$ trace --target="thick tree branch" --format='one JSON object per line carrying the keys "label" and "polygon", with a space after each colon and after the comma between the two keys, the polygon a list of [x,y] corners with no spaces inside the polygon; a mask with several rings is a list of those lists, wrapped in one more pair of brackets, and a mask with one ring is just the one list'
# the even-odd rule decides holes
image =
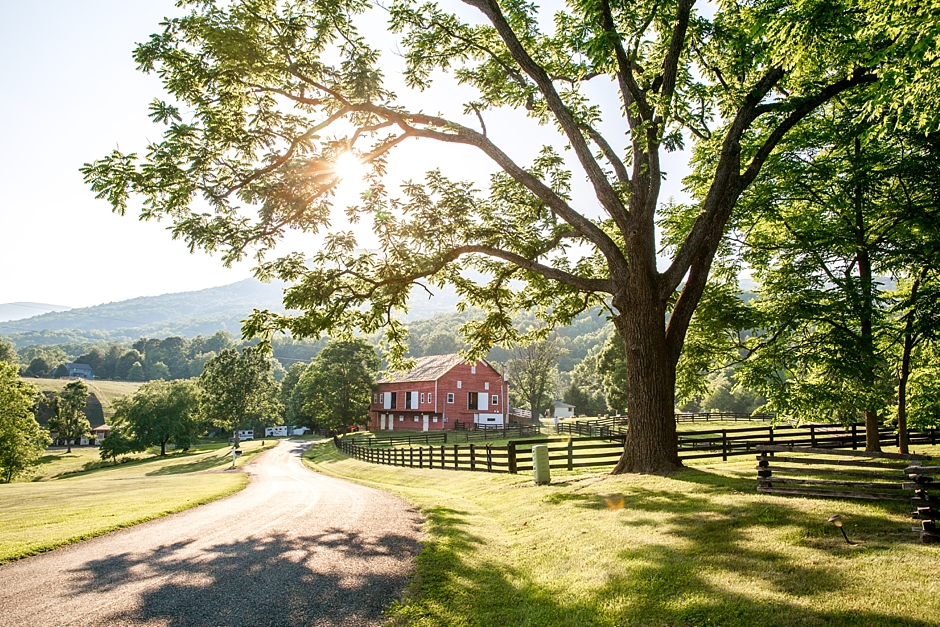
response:
{"label": "thick tree branch", "polygon": [[[628,272],[625,259],[618,246],[601,228],[569,206],[567,202],[535,176],[521,167],[484,135],[470,128],[439,117],[401,112],[371,104],[357,105],[356,110],[367,111],[391,119],[412,136],[429,138],[444,142],[475,146],[488,156],[515,180],[525,187],[600,250],[612,267],[624,273]],[[418,128],[418,125],[444,129],[450,132],[428,128]]]}
{"label": "thick tree branch", "polygon": [[564,103],[555,88],[551,78],[547,73],[529,54],[507,21],[495,0],[462,0],[467,4],[478,9],[488,18],[507,47],[512,57],[539,88],[549,108],[555,116],[593,186],[598,199],[609,215],[617,221],[622,221],[628,212],[597,162],[583,136],[574,116]]}
{"label": "thick tree branch", "polygon": [[812,111],[840,93],[859,85],[874,81],[876,76],[865,69],[858,69],[851,76],[835,82],[822,89],[815,95],[790,103],[790,112],[770,133],[758,149],[744,172],[740,171],[740,141],[743,134],[761,113],[760,102],[785,73],[781,68],[772,68],[764,76],[746,98],[726,136],[712,185],[703,205],[703,210],[669,269],[663,274],[661,288],[664,296],[673,292],[688,270],[689,276],[673,311],[667,330],[667,342],[671,357],[677,358],[692,316],[706,284],[712,260],[723,235],[725,225],[740,194],[756,177],[764,163],[786,133]]}

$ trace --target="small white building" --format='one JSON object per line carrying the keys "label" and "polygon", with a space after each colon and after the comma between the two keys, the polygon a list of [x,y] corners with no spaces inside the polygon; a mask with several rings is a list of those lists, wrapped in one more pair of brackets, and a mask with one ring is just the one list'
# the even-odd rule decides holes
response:
{"label": "small white building", "polygon": [[265,437],[286,437],[288,434],[288,427],[283,425],[279,426],[267,427],[265,429]]}
{"label": "small white building", "polygon": [[554,403],[553,416],[559,419],[570,418],[574,416],[575,410],[575,406],[564,402],[560,400],[555,400]]}
{"label": "small white building", "polygon": [[238,436],[240,441],[246,441],[254,439],[254,434],[253,430],[238,430]]}

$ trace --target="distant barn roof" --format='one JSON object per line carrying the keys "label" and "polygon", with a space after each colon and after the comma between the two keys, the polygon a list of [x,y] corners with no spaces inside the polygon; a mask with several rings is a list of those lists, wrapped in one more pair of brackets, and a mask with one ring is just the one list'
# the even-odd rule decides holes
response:
{"label": "distant barn roof", "polygon": [[412,382],[433,381],[438,379],[454,367],[464,361],[459,354],[452,354],[427,356],[416,359],[416,365],[412,370],[402,373],[388,372],[378,383]]}

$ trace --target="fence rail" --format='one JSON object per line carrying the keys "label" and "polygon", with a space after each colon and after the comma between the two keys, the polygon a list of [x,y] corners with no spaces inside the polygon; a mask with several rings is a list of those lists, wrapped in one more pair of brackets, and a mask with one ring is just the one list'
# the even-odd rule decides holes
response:
{"label": "fence rail", "polygon": [[365,435],[346,436],[347,439],[357,444],[370,447],[394,447],[400,445],[427,444],[441,444],[505,439],[513,437],[519,438],[532,437],[540,433],[540,428],[535,426],[511,425],[498,428],[491,428],[475,430],[451,430],[379,436]]}
{"label": "fence rail", "polygon": [[[838,449],[843,448],[855,449],[864,448],[866,441],[865,425],[852,425],[848,427],[830,424],[810,424],[797,426],[785,425],[708,430],[680,433],[678,437],[679,456],[683,459],[721,458],[725,461],[731,456],[751,454],[761,445],[780,445]],[[933,429],[923,432],[909,432],[910,444],[936,444],[940,439],[940,431]],[[898,445],[898,435],[890,428],[880,428],[879,441],[883,446]]]}
{"label": "fence rail", "polygon": [[757,457],[758,492],[787,495],[847,499],[909,501],[911,496],[904,491],[911,489],[904,482],[905,476],[904,472],[911,460],[926,460],[928,456],[839,450],[827,448],[772,445],[761,445],[756,448],[760,453]]}
{"label": "fence rail", "polygon": [[[562,436],[512,440],[505,445],[479,444],[464,439],[464,443],[443,443],[437,447],[431,445],[434,441],[421,438],[459,437],[476,432],[445,432],[392,437],[397,441],[389,444],[390,438],[369,438],[346,437],[334,440],[341,451],[363,461],[400,466],[515,473],[532,469],[531,447],[536,444],[548,444],[550,465],[554,469],[613,467],[622,453],[625,435],[611,432],[581,437]],[[679,456],[682,460],[716,458],[726,460],[730,457],[757,453],[761,446],[806,447],[823,450],[864,448],[866,440],[864,425],[843,426],[827,424],[815,425],[750,427],[699,431],[679,434],[678,441]],[[923,432],[910,432],[910,444],[937,444],[940,440],[940,430],[933,429]],[[880,441],[884,446],[897,445],[897,435],[888,428],[879,430]],[[394,448],[394,444],[408,444],[427,443],[428,447]],[[526,433],[522,427],[517,433]],[[377,445],[380,440],[385,446]]]}
{"label": "fence rail", "polygon": [[547,444],[549,452],[550,468],[572,470],[576,468],[609,467],[616,463],[623,450],[622,441],[612,442],[605,438],[538,438],[510,441],[507,445],[477,444],[472,443],[408,448],[378,448],[356,442],[354,438],[342,438],[334,437],[334,445],[343,453],[362,461],[387,465],[417,468],[513,473],[532,470],[532,446],[539,444]]}

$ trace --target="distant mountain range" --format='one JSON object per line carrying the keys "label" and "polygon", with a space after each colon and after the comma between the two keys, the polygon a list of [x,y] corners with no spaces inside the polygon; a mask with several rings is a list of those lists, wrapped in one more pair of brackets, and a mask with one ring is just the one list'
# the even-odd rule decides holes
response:
{"label": "distant mountain range", "polygon": [[[54,344],[70,342],[122,342],[133,341],[143,336],[154,337],[210,335],[219,330],[226,330],[236,336],[240,335],[241,323],[255,309],[266,309],[280,313],[285,312],[282,302],[283,291],[287,284],[279,282],[267,284],[254,279],[247,279],[232,284],[195,291],[139,298],[75,309],[35,303],[18,303],[0,304],[0,334],[20,347],[31,344]],[[411,311],[404,317],[406,321],[428,318],[437,313],[454,311],[458,297],[451,287],[429,299],[423,290],[413,298]],[[22,310],[29,312],[32,306],[32,312],[54,310],[40,315],[11,317]]]}
{"label": "distant mountain range", "polygon": [[31,302],[15,302],[13,303],[0,304],[0,322],[13,321],[37,316],[47,312],[57,312],[69,310],[71,307],[65,306]]}

